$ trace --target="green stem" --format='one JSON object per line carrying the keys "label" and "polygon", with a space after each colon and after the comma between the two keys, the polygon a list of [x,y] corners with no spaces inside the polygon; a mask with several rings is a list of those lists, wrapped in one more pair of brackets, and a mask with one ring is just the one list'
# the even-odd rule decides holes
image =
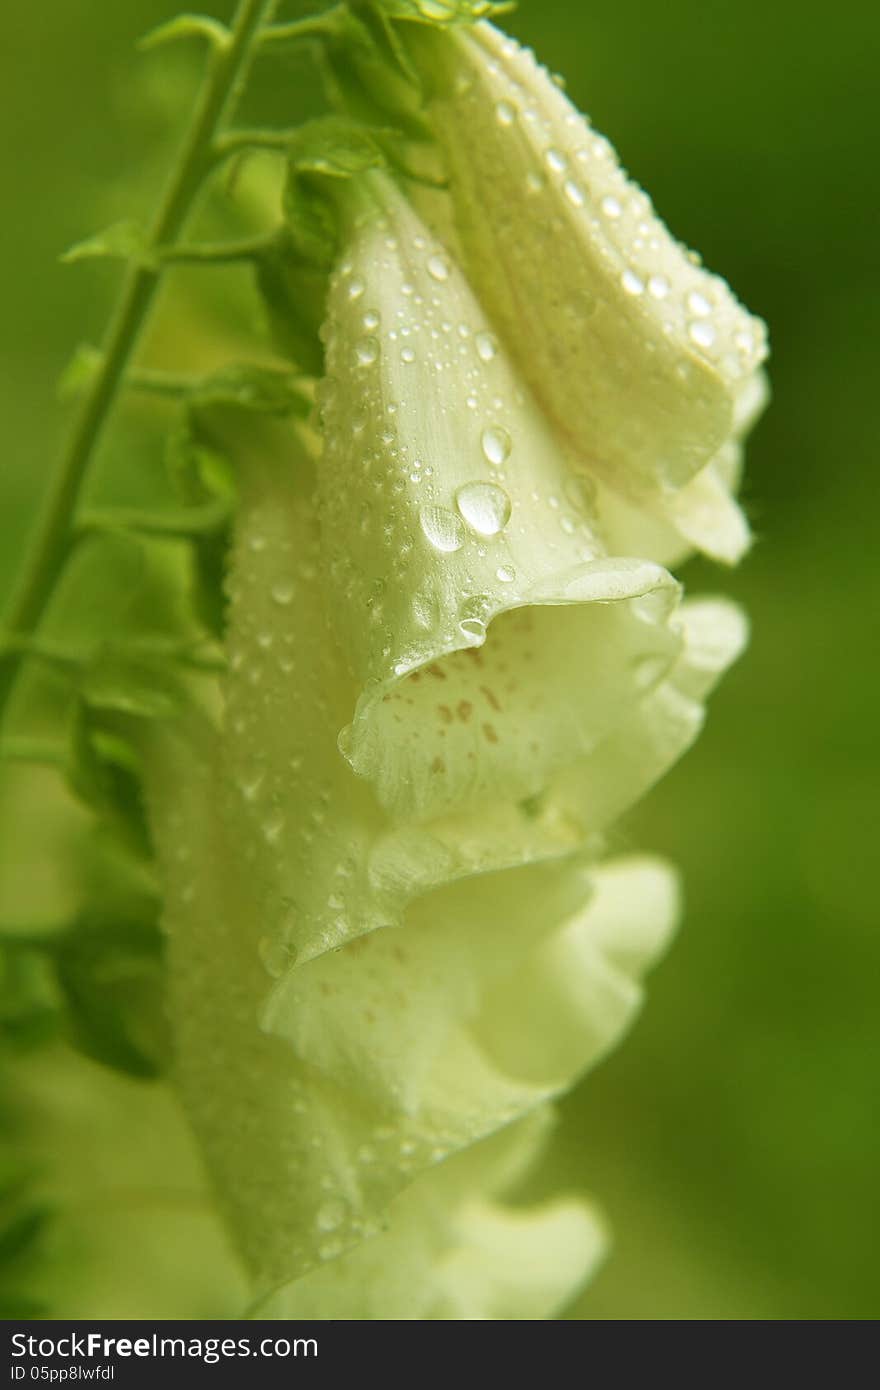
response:
{"label": "green stem", "polygon": [[247,150],[261,149],[284,153],[289,150],[295,131],[264,129],[236,129],[221,135],[215,142],[215,155],[219,161],[231,155]]}
{"label": "green stem", "polygon": [[[74,511],[87,470],[153,302],[160,277],[158,268],[132,266],[108,330],[102,365],[83,406],[49,488],[41,517],[4,623],[4,636],[23,639],[38,626],[73,542]],[[248,68],[254,40],[261,23],[270,19],[277,0],[239,0],[228,43],[214,48],[209,58],[206,76],[177,167],[170,180],[151,229],[149,245],[155,252],[176,242],[202,183],[214,162],[213,144],[219,125],[238,94]],[[7,647],[0,670],[0,724],[16,679],[22,648],[14,641]]]}
{"label": "green stem", "polygon": [[263,47],[279,46],[283,47],[301,40],[314,37],[321,38],[337,35],[349,17],[346,3],[341,3],[316,16],[309,16],[299,20],[266,26],[261,32],[259,41]]}
{"label": "green stem", "polygon": [[235,262],[256,260],[267,252],[275,243],[272,237],[265,235],[236,242],[218,243],[197,243],[190,245],[183,244],[173,245],[162,250],[159,255],[163,263],[204,264],[223,265]]}

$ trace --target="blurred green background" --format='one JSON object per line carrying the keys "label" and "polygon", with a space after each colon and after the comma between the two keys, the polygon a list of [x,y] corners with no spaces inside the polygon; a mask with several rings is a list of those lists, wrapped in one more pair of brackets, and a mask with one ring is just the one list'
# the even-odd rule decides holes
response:
{"label": "blurred green background", "polygon": [[[687,917],[673,950],[650,984],[648,1007],[633,1036],[566,1101],[551,1174],[594,1190],[615,1231],[615,1253],[570,1315],[580,1318],[866,1319],[880,1312],[875,1213],[880,1154],[877,889],[871,874],[878,828],[878,502],[876,464],[880,305],[876,73],[880,32],[876,4],[697,0],[525,1],[507,27],[532,43],[651,194],[662,217],[770,323],[774,402],[751,442],[745,499],[759,542],[741,570],[729,575],[695,563],[685,576],[692,590],[720,589],[742,601],[754,624],[751,648],[713,701],[701,742],[617,833],[617,844],[667,852],[683,869]],[[5,6],[0,110],[4,211],[0,232],[0,395],[3,423],[0,595],[8,588],[67,419],[55,400],[57,379],[76,341],[99,338],[118,275],[111,266],[59,266],[63,248],[113,218],[147,213],[157,190],[168,128],[186,95],[191,55],[137,58],[135,39],[179,8],[168,0],[53,0]],[[309,106],[310,68],[303,59],[273,70],[260,101],[275,118],[293,121]]]}

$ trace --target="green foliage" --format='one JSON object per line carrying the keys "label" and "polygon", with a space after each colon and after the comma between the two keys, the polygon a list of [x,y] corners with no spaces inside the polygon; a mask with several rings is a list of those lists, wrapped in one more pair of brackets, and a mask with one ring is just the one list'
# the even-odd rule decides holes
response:
{"label": "green foliage", "polygon": [[157,259],[154,251],[150,246],[146,231],[137,223],[128,220],[115,223],[75,244],[62,254],[60,258],[64,263],[71,264],[84,260],[105,258],[121,260],[151,269],[156,269]]}
{"label": "green foliage", "polygon": [[368,0],[374,9],[380,10],[391,19],[407,20],[438,27],[473,23],[481,19],[488,19],[509,12],[514,6],[510,3],[495,3],[491,0]]}
{"label": "green foliage", "polygon": [[170,1042],[163,1002],[163,941],[155,920],[134,919],[130,921],[82,921],[61,939],[55,957],[58,982],[63,995],[68,1026],[74,1045],[98,1062],[134,1077],[149,1079],[161,1074],[170,1059]]}
{"label": "green foliage", "polygon": [[213,17],[200,14],[182,13],[152,30],[140,40],[139,47],[143,50],[150,50],[181,39],[196,37],[206,41],[216,50],[222,51],[228,48],[231,37],[229,29]]}

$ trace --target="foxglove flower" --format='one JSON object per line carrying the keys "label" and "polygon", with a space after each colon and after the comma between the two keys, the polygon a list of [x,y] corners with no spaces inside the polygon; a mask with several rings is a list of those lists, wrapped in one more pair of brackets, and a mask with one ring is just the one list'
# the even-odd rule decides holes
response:
{"label": "foxglove flower", "polygon": [[578,468],[653,517],[657,554],[677,554],[665,531],[721,560],[736,561],[748,545],[748,529],[730,493],[739,441],[762,394],[755,376],[766,353],[764,326],[737,303],[723,280],[709,273],[668,234],[646,195],[624,175],[608,142],[594,131],[532,54],[485,21],[475,26],[449,29],[406,26],[410,47],[426,83],[433,129],[444,154],[464,265],[486,309]]}
{"label": "foxglove flower", "polygon": [[229,667],[222,730],[205,720],[159,740],[150,759],[154,824],[166,878],[179,1086],[258,1296],[275,1316],[547,1317],[576,1289],[602,1250],[594,1216],[571,1198],[527,1214],[499,1201],[537,1145],[536,1116],[621,1035],[640,1001],[639,981],[675,926],[677,885],[666,865],[637,859],[598,864],[603,830],[685,747],[700,726],[703,696],[744,640],[737,610],[715,601],[679,604],[679,586],[657,563],[608,555],[587,492],[574,486],[564,455],[459,270],[387,178],[371,174],[342,194],[347,252],[330,285],[326,339],[328,375],[320,389],[323,447],[316,462],[280,426],[254,426],[230,444],[243,485],[230,587]]}
{"label": "foxglove flower", "polygon": [[[159,737],[150,759],[154,821],[166,881],[179,1089],[203,1148],[219,1198],[261,1295],[303,1276],[268,1305],[279,1316],[527,1316],[548,1316],[578,1286],[602,1249],[601,1231],[588,1209],[569,1199],[529,1213],[508,1211],[490,1196],[509,1187],[539,1143],[534,1123],[489,1137],[521,1115],[533,1114],[619,1036],[639,1003],[638,979],[663,946],[676,917],[676,883],[664,865],[641,859],[592,869],[583,857],[463,878],[442,888],[450,860],[433,855],[438,887],[413,899],[414,883],[370,883],[371,853],[399,830],[336,751],[334,705],[302,680],[313,669],[318,687],[335,697],[349,685],[313,547],[314,510],[300,479],[269,448],[262,466],[247,465],[234,577],[228,720],[221,735],[205,721]],[[348,946],[322,951],[310,916],[330,901],[337,917],[347,913]],[[290,853],[298,860],[302,898],[285,900]],[[430,831],[409,852],[432,849]],[[387,910],[384,923],[377,918],[377,887]],[[533,1019],[527,1043],[520,1034],[524,1017]],[[251,717],[242,728],[245,689]]]}

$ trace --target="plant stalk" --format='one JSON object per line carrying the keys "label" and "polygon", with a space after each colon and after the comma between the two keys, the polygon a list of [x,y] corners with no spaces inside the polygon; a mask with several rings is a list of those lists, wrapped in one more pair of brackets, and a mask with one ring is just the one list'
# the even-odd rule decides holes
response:
{"label": "plant stalk", "polygon": [[[83,481],[154,300],[162,272],[158,267],[132,266],[107,331],[101,367],[86,398],[50,484],[41,515],[3,625],[3,649],[0,653],[0,726],[13,689],[26,640],[38,626],[75,539],[74,514]],[[269,20],[278,0],[240,0],[225,46],[211,47],[204,81],[177,166],[170,179],[150,230],[149,248],[157,252],[176,243],[202,183],[214,162],[213,142],[221,122],[240,92],[249,65],[254,39],[262,23]]]}

